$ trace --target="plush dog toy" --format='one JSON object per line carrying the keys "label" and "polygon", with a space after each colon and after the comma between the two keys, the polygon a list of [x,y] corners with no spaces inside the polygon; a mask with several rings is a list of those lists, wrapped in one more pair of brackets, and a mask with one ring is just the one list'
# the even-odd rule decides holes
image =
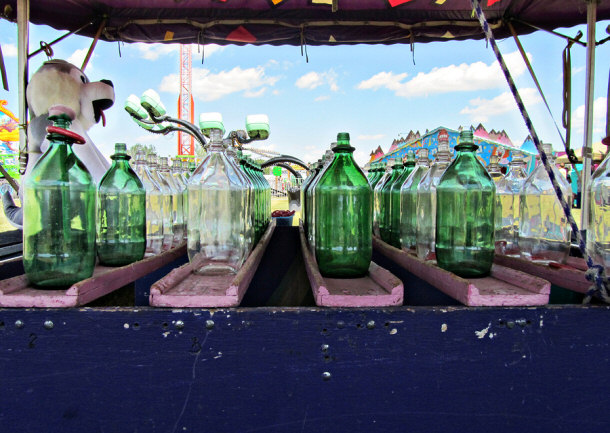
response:
{"label": "plush dog toy", "polygon": [[[86,132],[92,126],[102,120],[105,125],[104,110],[112,106],[115,98],[113,84],[108,80],[91,82],[80,69],[64,60],[51,60],[44,63],[33,75],[26,89],[26,95],[31,117],[28,127],[28,160],[25,174],[23,178],[27,177],[48,146],[46,127],[52,124],[48,119],[49,106],[64,107],[66,112],[72,111],[77,115],[69,129],[85,138],[86,143],[82,145],[75,144],[72,149],[90,172],[95,182],[99,182],[109,167],[109,163],[92,142]],[[10,195],[7,191],[2,197],[6,216],[14,226],[22,227],[22,210],[14,204]]]}

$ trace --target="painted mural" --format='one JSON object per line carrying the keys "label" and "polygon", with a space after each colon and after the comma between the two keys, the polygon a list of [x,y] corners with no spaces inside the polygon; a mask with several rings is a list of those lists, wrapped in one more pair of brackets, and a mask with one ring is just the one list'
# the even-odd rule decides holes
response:
{"label": "painted mural", "polygon": [[[459,131],[444,127],[439,127],[431,131],[428,131],[420,136],[419,132],[414,133],[412,132],[404,139],[394,141],[387,153],[380,155],[378,151],[371,155],[371,162],[386,162],[394,158],[404,158],[409,151],[415,151],[417,156],[419,149],[427,148],[431,157],[435,156],[439,136],[446,135],[452,152],[457,142],[459,135]],[[531,173],[535,165],[535,154],[526,148],[518,148],[514,146],[504,131],[497,132],[492,130],[488,132],[480,124],[474,131],[475,143],[480,147],[477,151],[477,155],[480,161],[486,166],[489,162],[491,155],[500,155],[500,165],[505,166],[509,163],[512,158],[512,152],[516,150],[522,150],[525,154],[525,158],[528,164],[528,169]]]}

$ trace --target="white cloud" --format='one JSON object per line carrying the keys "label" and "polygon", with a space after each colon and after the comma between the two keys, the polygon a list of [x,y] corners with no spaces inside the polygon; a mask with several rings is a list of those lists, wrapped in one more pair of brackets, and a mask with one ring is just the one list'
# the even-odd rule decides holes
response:
{"label": "white cloud", "polygon": [[252,90],[246,90],[243,95],[244,97],[253,98],[259,97],[263,95],[267,89],[266,87],[263,87],[256,91]]}
{"label": "white cloud", "polygon": [[[593,111],[593,133],[605,133],[605,128],[607,104],[607,98],[603,97],[599,97],[594,100]],[[585,111],[585,106],[582,105],[573,110],[571,122],[572,127],[575,132],[584,133]]]}
{"label": "white cloud", "polygon": [[[507,91],[491,99],[476,98],[469,101],[469,106],[463,108],[459,114],[470,114],[472,123],[479,123],[486,122],[491,117],[500,115],[518,109],[512,93]],[[519,93],[526,107],[540,103],[542,101],[536,89],[532,88],[523,88]]]}
{"label": "white cloud", "polygon": [[308,73],[300,77],[296,80],[295,84],[298,88],[311,90],[323,85],[328,85],[331,91],[335,92],[339,90],[337,83],[337,74],[331,69],[327,71],[318,73],[314,71]]}
{"label": "white cloud", "polygon": [[[260,96],[265,92],[264,87],[269,86],[273,86],[279,79],[279,77],[265,75],[265,69],[261,66],[253,68],[243,69],[236,67],[228,71],[222,71],[217,73],[213,73],[209,70],[204,68],[193,68],[192,92],[194,97],[198,98],[204,101],[211,101],[216,100],[232,93],[243,92],[245,97],[255,97]],[[179,74],[171,74],[164,77],[163,78],[159,87],[160,91],[179,94]]]}
{"label": "white cloud", "polygon": [[[179,44],[166,44],[158,43],[152,44],[136,43],[134,45],[143,59],[154,61],[161,57],[174,53],[179,56]],[[204,56],[208,57],[218,52],[221,52],[225,47],[213,44],[198,47],[195,43],[192,46],[192,56],[194,57],[201,54],[201,50],[203,50]]]}
{"label": "white cloud", "polygon": [[[396,74],[392,72],[381,72],[368,79],[363,81],[357,85],[357,89],[364,90],[376,90],[380,88],[385,88],[392,91],[398,96],[410,98],[410,97],[425,96],[460,91],[475,91],[496,88],[506,86],[505,79],[497,62],[489,64],[479,61],[469,64],[452,65],[441,67],[436,67],[427,73],[420,72],[408,81],[403,81],[409,76],[405,73]],[[520,76],[527,69],[518,51],[503,56],[513,77]],[[531,62],[531,56],[528,52],[528,56]]]}
{"label": "white cloud", "polygon": [[[78,49],[71,54],[66,60],[76,66],[80,68],[83,62],[88,51],[88,48],[84,48],[82,49]],[[96,55],[95,53],[92,53],[86,68],[86,72],[90,71],[93,67],[92,65],[92,61]]]}
{"label": "white cloud", "polygon": [[374,135],[360,135],[356,138],[359,140],[367,141],[370,140],[379,140],[385,137],[385,134],[376,134]]}
{"label": "white cloud", "polygon": [[17,46],[13,44],[3,44],[2,47],[2,52],[3,56],[10,57],[17,57],[18,53],[17,48]]}
{"label": "white cloud", "polygon": [[319,102],[331,99],[329,95],[323,95],[318,97],[317,96],[314,100],[315,102]]}

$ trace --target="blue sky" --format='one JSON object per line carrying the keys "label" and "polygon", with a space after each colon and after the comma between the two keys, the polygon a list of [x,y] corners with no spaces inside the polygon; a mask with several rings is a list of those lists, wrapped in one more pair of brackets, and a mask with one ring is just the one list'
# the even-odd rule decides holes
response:
{"label": "blue sky", "polygon": [[[266,113],[270,118],[271,134],[268,140],[254,145],[298,157],[308,162],[318,159],[340,131],[350,132],[357,161],[362,164],[368,161],[370,152],[380,144],[386,152],[393,139],[406,135],[411,130],[423,132],[441,126],[454,128],[482,123],[488,129],[505,130],[517,146],[527,137],[527,131],[490,48],[484,40],[415,44],[414,61],[409,45],[371,45],[320,47],[307,46],[309,62],[302,56],[300,47],[240,46],[206,46],[203,65],[200,48],[193,46],[193,88],[196,122],[200,112],[222,112],[227,130],[243,129],[246,114]],[[179,49],[177,45],[124,44],[119,48],[117,43],[99,42],[85,72],[91,80],[110,79],[115,85],[116,103],[106,112],[107,126],[95,125],[88,134],[105,155],[111,154],[115,142],[153,144],[160,155],[174,156],[177,151],[177,138],[152,135],[137,127],[122,108],[129,93],[139,95],[149,87],[158,91],[170,114],[176,114],[179,80]],[[520,38],[557,120],[561,122],[562,69],[561,56],[565,41],[543,31]],[[539,136],[559,149],[562,143],[511,38],[499,42]],[[573,128],[572,141],[574,148],[583,145],[586,48],[575,45],[572,49]],[[610,57],[608,43],[597,47],[596,60],[594,142],[605,136],[606,98]],[[0,89],[0,99],[9,100],[8,108],[17,113],[17,25],[0,19],[0,39],[10,81],[10,93]],[[70,60],[79,66],[92,40],[83,37],[72,36],[53,46],[55,57]],[[30,51],[38,48],[40,40],[50,42],[64,33],[45,26],[31,25],[30,30]],[[47,57],[42,53],[30,61],[31,75]],[[607,21],[597,23],[597,40],[605,38]],[[559,31],[573,37],[580,28],[586,34],[584,26]]]}

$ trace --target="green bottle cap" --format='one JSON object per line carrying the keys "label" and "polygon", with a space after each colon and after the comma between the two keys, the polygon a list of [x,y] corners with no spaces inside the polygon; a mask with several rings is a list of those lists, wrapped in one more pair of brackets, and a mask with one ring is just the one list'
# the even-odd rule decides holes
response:
{"label": "green bottle cap", "polygon": [[415,153],[411,150],[409,151],[408,152],[406,158],[406,162],[415,162]]}
{"label": "green bottle cap", "polygon": [[115,143],[115,153],[126,153],[127,149],[127,147],[125,143]]}
{"label": "green bottle cap", "polygon": [[349,133],[345,132],[341,132],[337,134],[337,142],[346,141],[350,142],[350,137]]}

